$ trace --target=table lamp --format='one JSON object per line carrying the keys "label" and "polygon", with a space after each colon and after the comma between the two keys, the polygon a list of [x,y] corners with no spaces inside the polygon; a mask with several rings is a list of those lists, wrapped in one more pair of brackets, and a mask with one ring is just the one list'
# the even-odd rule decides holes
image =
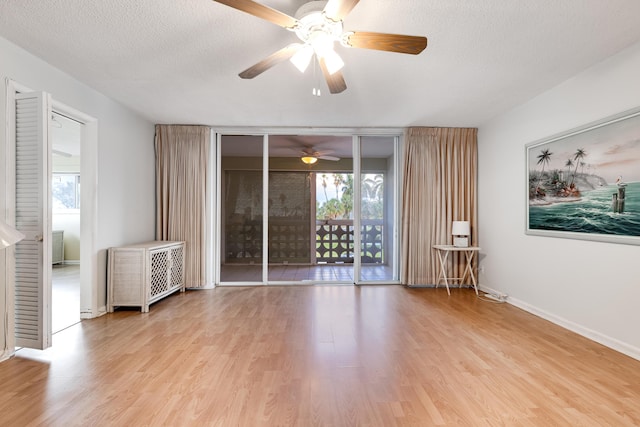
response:
{"label": "table lamp", "polygon": [[7,224],[2,220],[0,218],[0,249],[6,248],[20,241],[25,237],[23,234]]}
{"label": "table lamp", "polygon": [[453,221],[452,226],[453,245],[456,247],[468,247],[469,245],[470,225],[469,221]]}

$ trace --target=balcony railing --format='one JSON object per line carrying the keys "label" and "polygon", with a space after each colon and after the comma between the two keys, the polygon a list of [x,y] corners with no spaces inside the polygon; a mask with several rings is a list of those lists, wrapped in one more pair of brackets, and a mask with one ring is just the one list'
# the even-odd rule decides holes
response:
{"label": "balcony railing", "polygon": [[[352,220],[316,220],[315,239],[315,254],[311,253],[309,224],[299,221],[270,220],[269,235],[269,263],[354,263],[354,228]],[[226,225],[225,242],[225,263],[251,264],[262,262],[262,221],[256,220],[239,223],[230,223]],[[361,220],[362,255],[362,264],[377,264],[384,263],[384,226],[382,220]]]}
{"label": "balcony railing", "polygon": [[[354,228],[352,220],[318,220],[316,223],[316,262],[321,263],[348,263],[353,262],[354,252]],[[361,220],[361,239],[362,263],[384,263],[384,254],[383,247],[384,233],[382,220]]]}

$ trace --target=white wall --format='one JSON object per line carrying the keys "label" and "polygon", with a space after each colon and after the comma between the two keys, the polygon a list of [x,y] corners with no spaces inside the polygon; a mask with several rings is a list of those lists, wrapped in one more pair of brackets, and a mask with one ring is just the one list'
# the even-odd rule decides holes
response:
{"label": "white wall", "polygon": [[640,276],[638,266],[640,259],[640,246],[636,246],[525,235],[525,209],[527,190],[525,171],[525,144],[640,106],[640,43],[589,69],[530,101],[490,121],[479,128],[479,234],[482,251],[480,282],[482,286],[508,294],[511,302],[640,360]]}
{"label": "white wall", "polygon": [[73,210],[71,211],[67,211],[53,212],[52,217],[52,230],[60,230],[64,231],[63,237],[64,245],[64,261],[80,262],[80,214],[79,210]]}
{"label": "white wall", "polygon": [[[98,120],[98,169],[97,186],[98,222],[95,243],[98,253],[98,307],[106,305],[106,249],[113,246],[153,239],[155,231],[154,220],[155,214],[153,124],[109,98],[83,84],[4,39],[0,37],[0,78],[2,82],[0,92],[0,189],[0,215],[4,218],[5,206],[5,172],[6,128],[5,124],[6,110],[6,92],[4,80],[8,77],[29,88],[48,92],[52,94],[53,99],[93,117]],[[4,253],[0,252],[0,353],[4,342],[6,348],[5,325],[6,304],[13,301],[5,302],[5,265]]]}

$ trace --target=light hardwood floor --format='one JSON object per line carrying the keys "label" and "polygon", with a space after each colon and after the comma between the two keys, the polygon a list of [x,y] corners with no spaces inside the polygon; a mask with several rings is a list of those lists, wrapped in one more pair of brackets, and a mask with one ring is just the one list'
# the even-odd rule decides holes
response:
{"label": "light hardwood floor", "polygon": [[53,333],[58,332],[67,327],[80,322],[80,265],[65,265],[61,264],[52,266],[52,329]]}
{"label": "light hardwood floor", "polygon": [[176,294],[153,305],[147,315],[133,310],[121,311],[75,325],[54,336],[54,347],[44,352],[20,350],[14,358],[0,364],[0,426],[52,426],[92,425],[127,426],[428,426],[432,425],[583,426],[600,425],[613,426],[640,425],[640,363],[513,307],[481,301],[470,289],[453,289],[449,298],[444,289],[409,289],[399,286],[286,286],[280,287],[225,288]]}

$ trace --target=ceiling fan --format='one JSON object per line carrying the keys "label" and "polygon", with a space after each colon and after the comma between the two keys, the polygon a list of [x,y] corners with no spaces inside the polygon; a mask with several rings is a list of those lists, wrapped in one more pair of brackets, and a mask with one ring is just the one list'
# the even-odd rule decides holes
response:
{"label": "ceiling fan", "polygon": [[338,161],[341,159],[338,157],[328,155],[334,152],[330,150],[318,151],[311,147],[307,147],[301,151],[301,161],[306,164],[310,165],[316,163],[319,159],[323,160],[334,161]]}
{"label": "ceiling fan", "polygon": [[427,47],[427,37],[343,30],[343,19],[358,4],[359,0],[343,0],[311,1],[301,6],[293,17],[274,9],[251,0],[213,0],[220,3],[263,19],[296,33],[301,42],[290,44],[240,73],[240,78],[251,79],[280,63],[289,60],[303,73],[315,55],[331,93],[335,94],[343,92],[347,87],[341,71],[344,63],[334,49],[334,43],[339,42],[344,46],[348,47],[369,49],[417,55]]}

